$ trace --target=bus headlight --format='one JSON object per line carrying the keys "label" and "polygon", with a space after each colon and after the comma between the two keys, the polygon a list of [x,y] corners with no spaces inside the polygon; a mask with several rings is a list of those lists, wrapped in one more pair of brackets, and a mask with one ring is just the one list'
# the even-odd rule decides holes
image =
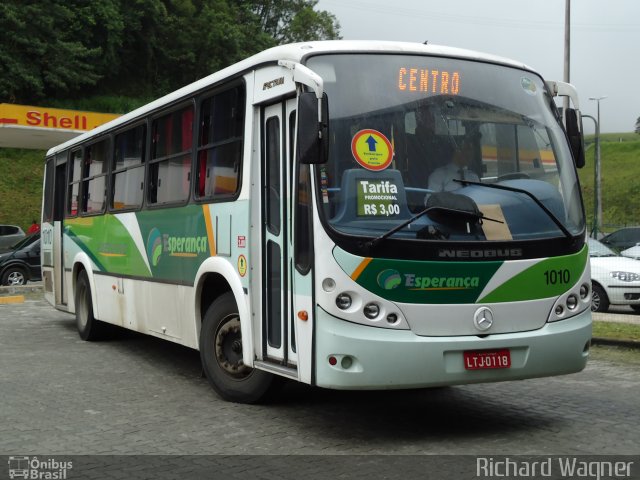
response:
{"label": "bus headlight", "polygon": [[577,308],[578,304],[578,299],[576,295],[572,294],[568,296],[566,301],[566,305],[569,310],[573,310]]}
{"label": "bus headlight", "polygon": [[372,320],[379,316],[380,310],[380,306],[373,302],[371,303],[366,304],[363,310],[364,316]]}
{"label": "bus headlight", "polygon": [[589,285],[585,283],[581,285],[579,293],[580,294],[580,298],[584,300],[585,299],[588,297],[589,293]]}
{"label": "bus headlight", "polygon": [[350,308],[352,304],[352,299],[350,295],[346,293],[340,293],[336,298],[336,304],[338,308],[342,310],[346,310]]}

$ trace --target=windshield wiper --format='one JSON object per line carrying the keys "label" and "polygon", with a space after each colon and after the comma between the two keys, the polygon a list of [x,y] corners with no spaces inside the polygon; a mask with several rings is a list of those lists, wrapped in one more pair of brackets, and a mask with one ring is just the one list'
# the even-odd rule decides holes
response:
{"label": "windshield wiper", "polygon": [[[487,217],[479,210],[475,202],[470,197],[450,192],[439,192],[431,195],[427,202],[426,208],[419,212],[419,213],[377,237],[365,243],[366,248],[370,248],[407,226],[426,214],[432,213],[437,214],[442,218],[442,214],[453,214],[458,219],[466,221],[468,230],[468,225],[472,220],[474,224],[480,223],[481,220],[487,220],[499,223],[505,223],[500,220]],[[436,228],[435,234],[442,234]]]}
{"label": "windshield wiper", "polygon": [[473,181],[455,179],[452,181],[467,185],[476,185],[488,188],[503,190],[524,194],[533,200],[548,216],[556,225],[568,239],[573,239],[572,235],[557,217],[534,195],[530,192],[522,189],[502,185],[485,183]]}

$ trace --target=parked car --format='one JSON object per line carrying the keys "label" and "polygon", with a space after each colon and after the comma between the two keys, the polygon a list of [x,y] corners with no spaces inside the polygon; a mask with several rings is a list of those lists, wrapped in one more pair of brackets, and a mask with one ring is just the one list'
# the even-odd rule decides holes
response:
{"label": "parked car", "polygon": [[637,245],[620,252],[620,255],[638,260],[640,260],[640,245]]}
{"label": "parked car", "polygon": [[607,311],[610,305],[629,305],[636,311],[640,312],[640,261],[619,255],[609,248],[591,237],[588,241],[591,268],[592,288],[592,296],[591,311],[602,312]]}
{"label": "parked car", "polygon": [[14,245],[17,242],[25,237],[25,233],[19,226],[9,225],[0,225],[0,252],[8,251],[10,246]]}
{"label": "parked car", "polygon": [[31,280],[41,280],[40,241],[40,234],[38,233],[26,237],[12,246],[8,252],[0,254],[0,285],[22,285]]}
{"label": "parked car", "polygon": [[634,246],[640,243],[640,226],[638,227],[626,227],[613,232],[601,238],[600,242],[619,252]]}

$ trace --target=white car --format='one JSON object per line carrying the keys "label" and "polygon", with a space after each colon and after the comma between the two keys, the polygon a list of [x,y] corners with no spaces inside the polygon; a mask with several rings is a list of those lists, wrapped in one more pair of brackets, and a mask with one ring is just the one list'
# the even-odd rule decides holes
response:
{"label": "white car", "polygon": [[640,245],[637,245],[620,252],[620,255],[630,258],[633,258],[637,260],[640,260]]}
{"label": "white car", "polygon": [[606,246],[594,239],[589,238],[588,242],[591,268],[592,288],[592,298],[591,311],[606,312],[610,305],[628,305],[636,311],[640,313],[640,260],[620,256]]}

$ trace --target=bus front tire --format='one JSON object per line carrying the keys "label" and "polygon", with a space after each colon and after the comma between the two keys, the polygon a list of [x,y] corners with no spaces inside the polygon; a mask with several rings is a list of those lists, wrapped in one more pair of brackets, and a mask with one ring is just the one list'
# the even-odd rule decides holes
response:
{"label": "bus front tire", "polygon": [[212,303],[205,314],[200,335],[200,353],[203,370],[213,389],[225,400],[242,403],[256,403],[266,398],[271,389],[274,382],[274,376],[268,373],[245,366],[242,360],[242,343],[240,323],[240,319],[234,297],[231,292],[227,292]]}
{"label": "bus front tire", "polygon": [[80,338],[86,341],[94,341],[100,339],[104,333],[104,324],[94,317],[92,303],[91,290],[87,273],[83,270],[78,276],[75,295],[75,311],[77,328]]}

